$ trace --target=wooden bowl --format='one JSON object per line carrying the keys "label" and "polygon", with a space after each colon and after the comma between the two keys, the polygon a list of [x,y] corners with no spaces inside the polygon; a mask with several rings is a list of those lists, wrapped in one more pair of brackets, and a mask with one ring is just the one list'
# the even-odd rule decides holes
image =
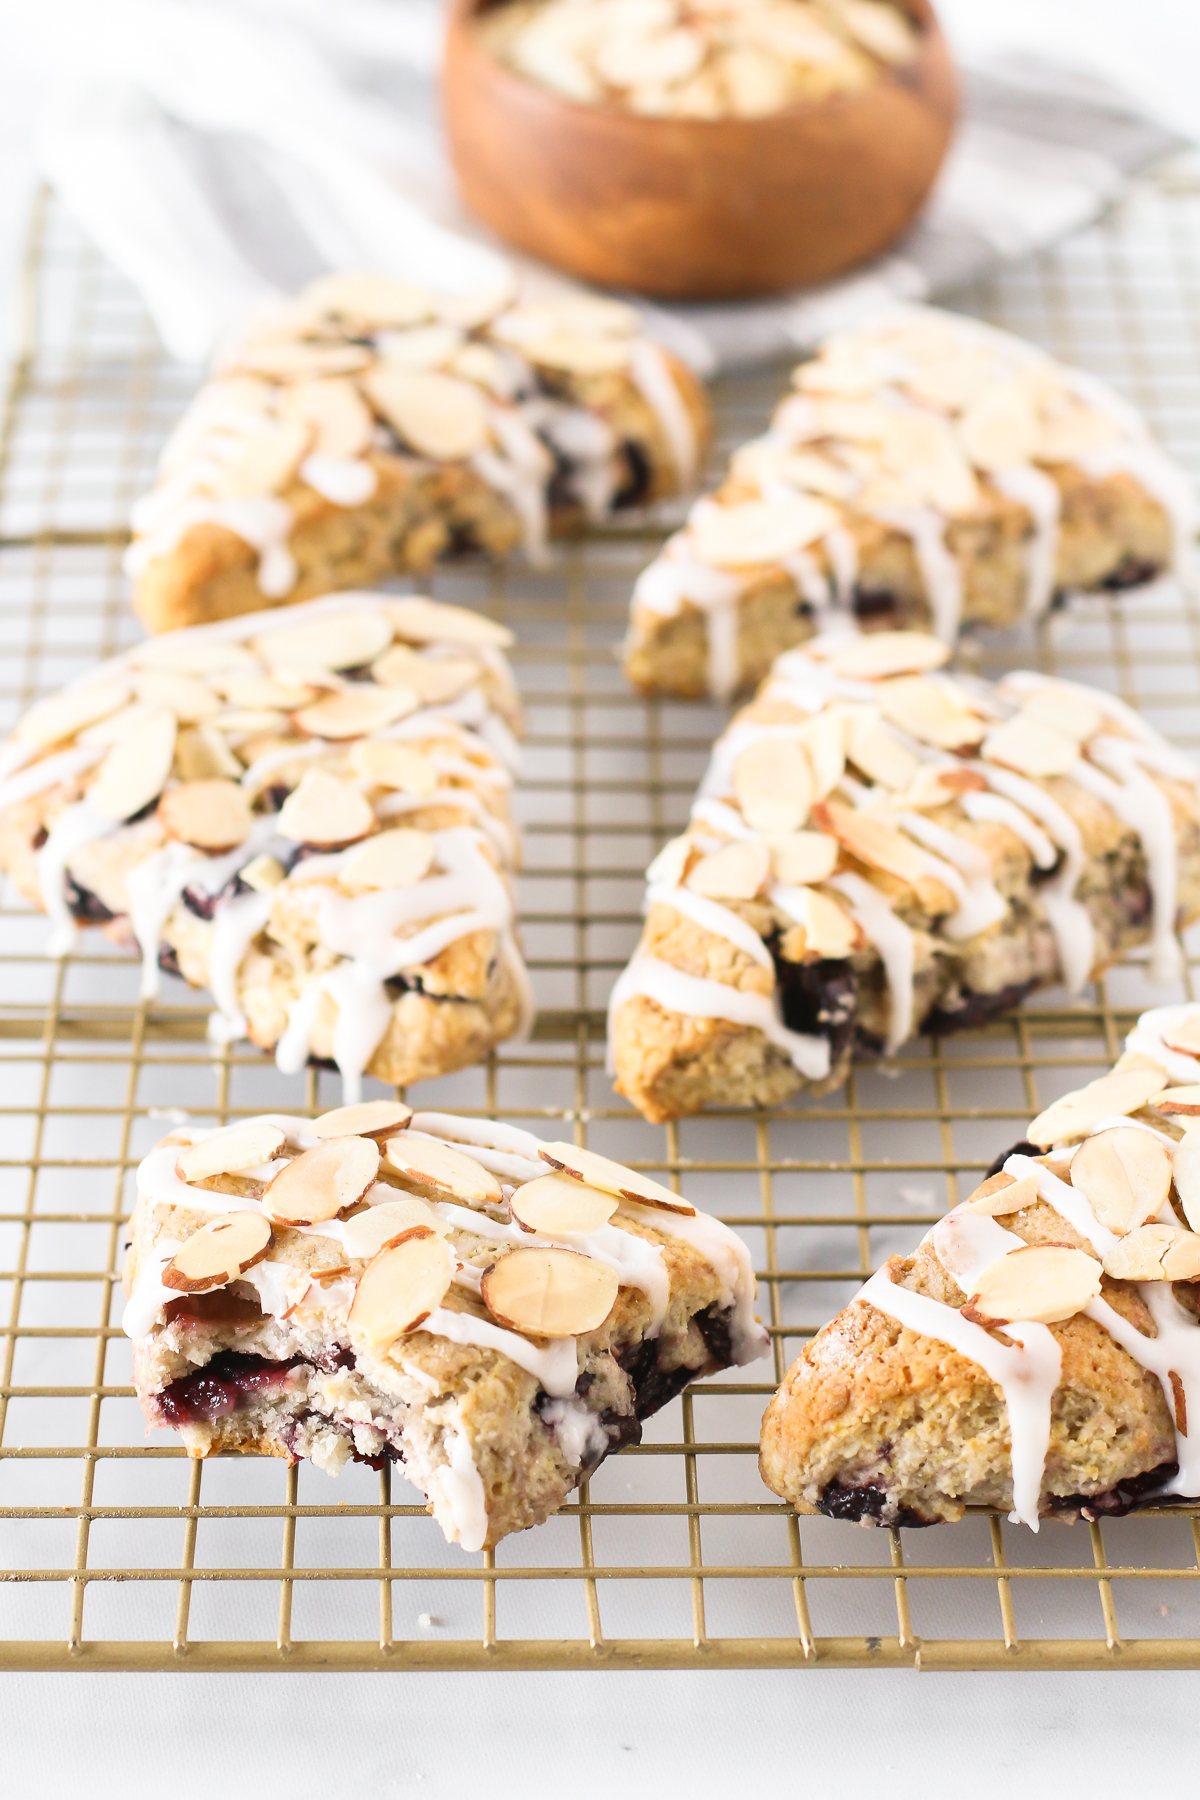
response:
{"label": "wooden bowl", "polygon": [[484,49],[473,18],[495,0],[452,0],[444,69],[444,109],[451,154],[467,207],[511,244],[592,283],[666,297],[712,299],[769,293],[827,279],[874,255],[904,232],[923,202],[942,162],[956,115],[957,86],[949,54],[929,0],[898,0],[921,29],[917,55],[900,69],[885,69],[867,90],[800,104],[765,117],[699,120],[652,117],[567,100],[509,69]]}

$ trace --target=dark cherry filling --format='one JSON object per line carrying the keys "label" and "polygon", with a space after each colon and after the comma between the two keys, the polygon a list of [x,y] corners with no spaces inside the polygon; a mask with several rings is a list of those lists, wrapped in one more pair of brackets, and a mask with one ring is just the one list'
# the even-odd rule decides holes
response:
{"label": "dark cherry filling", "polygon": [[1007,1159],[1013,1155],[1022,1155],[1036,1157],[1043,1154],[1042,1149],[1028,1140],[1020,1140],[1001,1153],[993,1162],[986,1172],[984,1180],[989,1179],[1001,1172]]}
{"label": "dark cherry filling", "polygon": [[848,1047],[853,1033],[859,978],[846,960],[826,959],[804,963],[790,962],[778,955],[775,944],[771,946],[780,993],[784,1023],[792,1031],[826,1038],[830,1046],[831,1064],[835,1065]]}
{"label": "dark cherry filling", "polygon": [[966,993],[960,1003],[948,1008],[934,1006],[927,1014],[920,1027],[921,1033],[927,1035],[945,1035],[956,1031],[973,1028],[989,1021],[997,1015],[1017,1005],[1037,984],[1031,981],[1011,984],[992,994]]}
{"label": "dark cherry filling", "polygon": [[[1061,1518],[1082,1517],[1089,1520],[1099,1517],[1121,1517],[1136,1509],[1146,1494],[1162,1485],[1177,1472],[1177,1463],[1167,1462],[1136,1476],[1126,1478],[1101,1494],[1056,1497],[1051,1508],[1052,1515]],[[851,1486],[835,1480],[825,1486],[817,1502],[819,1511],[832,1518],[858,1523],[868,1518],[880,1522],[889,1505],[888,1491],[873,1481]],[[906,1506],[901,1506],[886,1522],[908,1528],[920,1528],[943,1522],[937,1518],[927,1517]]]}
{"label": "dark cherry filling", "polygon": [[652,473],[649,461],[641,446],[632,440],[624,440],[620,447],[620,456],[625,466],[625,478],[617,488],[612,504],[617,509],[636,506],[644,499],[650,490]]}
{"label": "dark cherry filling", "polygon": [[259,1355],[224,1350],[196,1373],[177,1379],[156,1397],[157,1407],[165,1422],[176,1427],[193,1423],[208,1423],[239,1410],[257,1398],[285,1389],[293,1370],[307,1366],[301,1357],[284,1362],[272,1361]]}
{"label": "dark cherry filling", "polygon": [[82,886],[69,872],[64,871],[64,899],[73,918],[82,923],[107,923],[115,916],[96,894]]}

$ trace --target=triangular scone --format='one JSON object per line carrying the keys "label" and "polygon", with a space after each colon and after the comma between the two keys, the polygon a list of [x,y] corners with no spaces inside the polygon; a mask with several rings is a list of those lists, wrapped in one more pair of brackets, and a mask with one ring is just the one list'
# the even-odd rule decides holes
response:
{"label": "triangular scone", "polygon": [[1022,340],[972,318],[911,306],[832,337],[793,373],[793,392],[779,404],[767,434],[736,449],[724,485],[694,505],[685,526],[641,575],[634,590],[625,662],[628,678],[644,693],[727,696],[762,679],[775,655],[811,636],[834,604],[873,624],[929,625],[949,644],[963,621],[1003,626],[1042,616],[1056,594],[1133,585],[1186,562],[1194,530],[1195,502],[1190,480],[1153,442],[1135,409],[1094,376],[1062,365]]}
{"label": "triangular scone", "polygon": [[993,685],[947,670],[945,645],[916,631],[857,633],[845,626],[779,658],[759,693],[718,738],[684,832],[666,845],[647,871],[646,922],[637,950],[612,991],[609,1044],[619,1089],[652,1121],[693,1113],[708,1105],[775,1104],[801,1089],[823,1093],[841,1083],[854,1057],[894,1051],[917,1033],[976,1027],[1038,988],[1059,982],[1075,993],[1134,944],[1149,942],[1152,979],[1173,980],[1180,966],[1176,929],[1200,915],[1200,770],[1114,695],[1031,671],[1015,671]]}
{"label": "triangular scone", "polygon": [[445,551],[468,547],[502,557],[522,543],[537,558],[548,534],[689,488],[700,466],[710,429],[706,396],[684,363],[641,333],[637,311],[617,301],[586,296],[519,302],[512,290],[448,298],[378,274],[322,276],[294,299],[258,314],[200,391],[164,450],[157,485],[137,506],[127,568],[135,580],[134,606],[151,632],[197,624],[429,567]]}
{"label": "triangular scone", "polygon": [[1113,1072],[1049,1106],[973,1196],[941,1220],[910,1258],[894,1257],[811,1343],[790,1370],[764,1416],[760,1465],[765,1482],[802,1512],[897,1526],[959,1519],[968,1505],[1007,1509],[1035,1529],[1040,1515],[1123,1513],[1163,1494],[1200,1499],[1200,1135],[1189,1128],[1200,1116],[1200,1005],[1161,1008],[1142,1016]]}
{"label": "triangular scone", "polygon": [[220,1131],[176,1130],[141,1163],[125,1280],[135,1384],[149,1425],[175,1427],[193,1457],[232,1449],[312,1461],[332,1473],[347,1459],[400,1462],[450,1539],[473,1551],[547,1518],[610,1451],[640,1440],[641,1422],[695,1379],[764,1355],[768,1338],[753,1313],[755,1283],[746,1246],[726,1227],[651,1179],[598,1155],[489,1121],[418,1112],[379,1100],[310,1119],[265,1115]]}

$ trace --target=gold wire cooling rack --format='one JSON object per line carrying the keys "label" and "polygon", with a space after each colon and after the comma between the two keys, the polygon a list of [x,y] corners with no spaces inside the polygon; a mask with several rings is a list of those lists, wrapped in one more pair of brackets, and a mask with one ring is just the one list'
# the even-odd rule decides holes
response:
{"label": "gold wire cooling rack", "polygon": [[[532,1042],[421,1090],[422,1104],[495,1114],[589,1143],[672,1180],[746,1234],[755,1256],[774,1357],[735,1378],[698,1383],[649,1424],[643,1444],[609,1461],[555,1520],[475,1558],[448,1547],[403,1478],[350,1467],[339,1479],[253,1457],[190,1463],[167,1432],[144,1436],[121,1331],[119,1269],[135,1164],[180,1111],[214,1123],[266,1109],[336,1104],[328,1076],[289,1081],[250,1051],[208,1052],[201,999],[170,981],[162,1001],[140,1005],[133,962],[96,934],[61,968],[41,959],[42,922],[8,900],[0,921],[0,1667],[50,1669],[462,1669],[676,1667],[1162,1668],[1200,1665],[1200,1520],[1188,1510],[1033,1534],[985,1514],[920,1533],[795,1518],[758,1481],[757,1426],[767,1396],[802,1343],[887,1255],[910,1246],[1050,1099],[1109,1065],[1135,1012],[1161,998],[1135,958],[1074,1005],[1052,995],[989,1028],[915,1046],[823,1102],[649,1127],[615,1099],[603,1068],[603,1001],[636,936],[644,865],[682,820],[721,718],[712,708],[647,704],[626,692],[613,656],[632,579],[660,535],[644,524],[565,548],[549,573],[464,566],[438,574],[435,590],[512,623],[531,729],[520,801],[529,861],[520,885],[525,937],[542,1010]],[[0,704],[8,716],[136,635],[118,565],[129,507],[197,376],[165,361],[135,297],[46,196],[33,223],[27,285],[29,331],[0,426]],[[1200,474],[1200,172],[1176,163],[1089,231],[955,300],[1109,377],[1143,407],[1176,455]],[[1166,585],[1147,595],[1080,603],[1033,641],[1012,633],[969,651],[985,670],[1028,660],[1117,689],[1183,745],[1200,744],[1200,617],[1194,599]],[[719,384],[720,454],[762,424],[781,379],[778,371]]]}

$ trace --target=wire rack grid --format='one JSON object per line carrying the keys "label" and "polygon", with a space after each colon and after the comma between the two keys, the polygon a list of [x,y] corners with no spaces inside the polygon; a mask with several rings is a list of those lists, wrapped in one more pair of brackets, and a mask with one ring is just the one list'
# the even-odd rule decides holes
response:
{"label": "wire rack grid", "polygon": [[[289,1080],[245,1047],[209,1054],[202,998],[169,980],[161,1001],[139,1003],[132,959],[96,933],[61,967],[42,958],[43,922],[7,895],[0,919],[0,1667],[52,1669],[411,1669],[690,1667],[1158,1668],[1200,1665],[1200,1522],[1187,1509],[1034,1535],[983,1513],[930,1531],[870,1531],[794,1516],[760,1483],[755,1459],[761,1409],[793,1355],[886,1256],[910,1247],[1050,1099],[1108,1066],[1135,1012],[1161,998],[1136,956],[1074,1004],[1051,993],[989,1028],[911,1047],[824,1101],[649,1127],[615,1097],[603,1067],[604,999],[637,934],[644,865],[681,822],[722,716],[710,707],[648,704],[628,694],[614,658],[632,579],[662,534],[659,520],[566,546],[546,573],[463,564],[438,573],[433,590],[511,623],[530,728],[519,802],[528,853],[519,898],[541,1013],[532,1042],[419,1090],[421,1104],[491,1114],[593,1145],[671,1181],[747,1235],[755,1260],[773,1358],[731,1377],[697,1383],[648,1425],[642,1445],[610,1460],[553,1521],[475,1558],[448,1547],[403,1478],[351,1466],[339,1479],[253,1457],[190,1463],[167,1432],[144,1435],[119,1324],[123,1234],[137,1161],[181,1111],[203,1122],[337,1103],[328,1075]],[[29,332],[0,423],[0,722],[137,635],[119,566],[129,507],[198,373],[166,362],[134,295],[46,195],[34,221],[27,273]],[[955,301],[1107,376],[1142,406],[1174,453],[1200,474],[1200,172],[1177,162],[1090,230]],[[968,647],[985,671],[1030,661],[1116,689],[1184,746],[1200,744],[1200,620],[1194,599],[1165,583],[1147,595],[1080,602],[1034,640],[1016,632]],[[718,384],[719,456],[765,421],[781,371]],[[1199,942],[1186,946],[1189,995]]]}

